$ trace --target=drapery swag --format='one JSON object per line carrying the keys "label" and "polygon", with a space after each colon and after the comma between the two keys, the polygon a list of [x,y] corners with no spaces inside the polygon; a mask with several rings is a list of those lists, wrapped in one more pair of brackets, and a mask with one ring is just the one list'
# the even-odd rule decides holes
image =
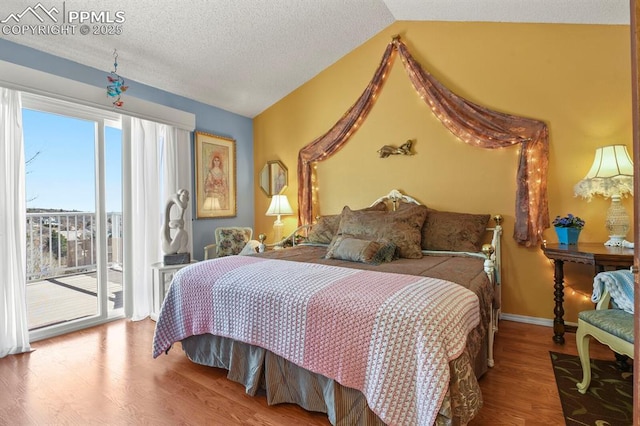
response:
{"label": "drapery swag", "polygon": [[337,152],[350,138],[371,110],[393,63],[396,53],[400,55],[406,72],[415,89],[439,120],[456,136],[464,142],[483,148],[493,149],[521,144],[517,180],[514,238],[521,245],[532,246],[542,242],[542,231],[549,227],[547,190],[548,148],[548,130],[546,124],[540,121],[494,111],[469,101],[454,94],[420,66],[397,35],[388,45],[373,78],[357,101],[330,130],[301,149],[298,156],[298,182],[299,224],[312,223],[313,216],[312,163],[325,160]]}

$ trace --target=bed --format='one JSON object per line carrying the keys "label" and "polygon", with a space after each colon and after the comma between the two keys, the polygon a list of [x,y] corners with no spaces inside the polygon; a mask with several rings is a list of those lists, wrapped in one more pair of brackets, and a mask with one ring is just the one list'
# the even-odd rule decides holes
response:
{"label": "bed", "polygon": [[394,190],[362,210],[352,210],[346,205],[341,214],[318,218],[316,225],[302,227],[290,235],[291,247],[248,256],[231,256],[205,261],[184,268],[176,274],[165,299],[155,328],[153,358],[167,352],[178,340],[190,361],[228,370],[228,378],[244,385],[248,394],[266,392],[268,404],[295,403],[308,410],[325,412],[333,425],[404,424],[466,424],[476,415],[483,402],[477,379],[493,364],[493,340],[500,312],[500,216],[493,217],[497,224],[488,228],[489,215],[437,211],[421,205],[414,199]]}

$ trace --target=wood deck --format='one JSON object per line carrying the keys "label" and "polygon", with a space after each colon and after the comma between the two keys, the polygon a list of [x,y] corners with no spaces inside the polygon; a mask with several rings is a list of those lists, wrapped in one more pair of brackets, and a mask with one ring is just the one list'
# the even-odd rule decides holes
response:
{"label": "wood deck", "polygon": [[[98,307],[96,271],[76,274],[53,277],[48,279],[27,284],[27,310],[29,331],[97,314]],[[110,310],[123,307],[122,271],[110,270],[108,272],[108,305]]]}

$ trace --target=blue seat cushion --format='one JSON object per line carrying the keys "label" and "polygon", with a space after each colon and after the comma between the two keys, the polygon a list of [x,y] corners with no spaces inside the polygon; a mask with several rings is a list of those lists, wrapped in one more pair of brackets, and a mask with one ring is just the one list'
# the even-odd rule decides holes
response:
{"label": "blue seat cushion", "polygon": [[580,319],[592,325],[626,341],[632,344],[634,343],[634,332],[633,315],[620,309],[605,309],[601,310],[593,310],[583,311],[578,314]]}

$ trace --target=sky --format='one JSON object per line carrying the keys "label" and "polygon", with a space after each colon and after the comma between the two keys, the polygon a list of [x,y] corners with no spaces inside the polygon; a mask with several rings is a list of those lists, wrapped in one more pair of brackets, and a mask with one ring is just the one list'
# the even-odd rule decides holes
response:
{"label": "sky", "polygon": [[[60,115],[30,110],[23,108],[23,127],[26,168],[26,186],[27,208],[63,209],[65,211],[74,211],[95,212],[95,167],[94,122]],[[121,130],[107,127],[105,133],[106,191],[106,212],[122,212]],[[39,153],[33,160],[28,160]]]}

